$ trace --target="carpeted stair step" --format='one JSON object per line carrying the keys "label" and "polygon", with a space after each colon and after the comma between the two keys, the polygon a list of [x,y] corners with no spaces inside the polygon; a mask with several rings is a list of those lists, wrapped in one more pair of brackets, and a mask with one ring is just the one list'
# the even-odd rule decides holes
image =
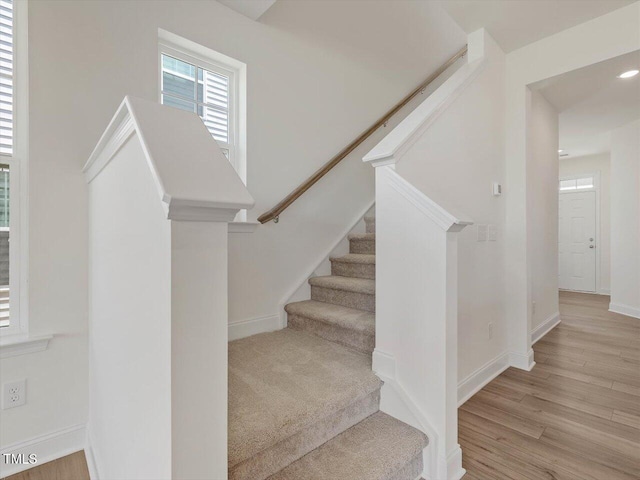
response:
{"label": "carpeted stair step", "polygon": [[414,480],[423,472],[422,452],[428,443],[427,437],[417,430],[379,411],[352,427],[286,468],[269,478],[269,480]]}
{"label": "carpeted stair step", "polygon": [[375,215],[367,215],[364,217],[366,228],[366,233],[375,233]]}
{"label": "carpeted stair step", "polygon": [[276,473],[341,433],[378,411],[381,382],[371,370],[371,357],[313,335],[287,328],[276,332],[255,335],[229,343],[229,424],[228,428],[229,480],[263,480]]}
{"label": "carpeted stair step", "polygon": [[339,257],[330,257],[332,275],[350,277],[371,279],[375,279],[375,255],[369,254],[349,254]]}
{"label": "carpeted stair step", "polygon": [[350,244],[350,253],[359,254],[375,254],[375,233],[366,233],[362,234],[349,234],[348,237]]}
{"label": "carpeted stair step", "polygon": [[311,286],[311,299],[314,300],[366,311],[371,312],[375,312],[375,280],[337,276],[321,276],[308,279]]}
{"label": "carpeted stair step", "polygon": [[289,304],[284,307],[288,315],[288,327],[308,332],[330,341],[335,342],[368,354],[373,352],[375,341],[375,315],[370,312],[312,300],[308,300]]}

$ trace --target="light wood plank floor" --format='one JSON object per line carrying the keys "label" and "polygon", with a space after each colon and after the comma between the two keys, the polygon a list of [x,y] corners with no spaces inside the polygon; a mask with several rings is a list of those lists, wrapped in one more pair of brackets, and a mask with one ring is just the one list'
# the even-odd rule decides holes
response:
{"label": "light wood plank floor", "polygon": [[[562,292],[560,296],[561,324],[534,345],[536,365],[530,373],[510,368],[489,384],[462,406],[459,412],[459,439],[463,449],[463,465],[468,470],[464,480],[640,480],[640,320],[607,312],[609,297]],[[79,452],[10,477],[5,480],[88,480],[89,476],[83,452]]]}
{"label": "light wood plank floor", "polygon": [[31,468],[23,472],[7,477],[2,480],[89,480],[89,474],[85,457],[84,452],[80,451],[53,461]]}
{"label": "light wood plank floor", "polygon": [[463,465],[468,472],[463,480],[550,480],[640,480],[640,320],[608,312],[609,297],[565,292],[560,292],[561,323],[534,345],[536,365],[530,373],[510,368],[485,387],[459,409],[459,441],[463,449]]}

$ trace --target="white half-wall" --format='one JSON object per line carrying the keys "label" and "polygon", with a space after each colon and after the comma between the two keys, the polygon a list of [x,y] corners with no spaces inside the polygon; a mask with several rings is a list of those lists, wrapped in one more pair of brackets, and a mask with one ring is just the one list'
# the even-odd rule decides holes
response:
{"label": "white half-wall", "polygon": [[126,97],[84,168],[89,187],[90,371],[90,410],[87,440],[88,459],[93,477],[112,480],[209,478],[224,479],[227,475],[227,368],[228,291],[227,286],[228,224],[241,208],[252,207],[253,199],[197,115],[147,101]]}
{"label": "white half-wall", "polygon": [[91,405],[89,439],[100,477],[106,479],[167,478],[171,470],[171,227],[159,202],[155,184],[143,160],[145,156],[137,139],[130,139],[111,164],[92,184],[89,197],[91,253],[90,396]]}
{"label": "white half-wall", "polygon": [[611,183],[616,187],[611,190],[611,298],[610,311],[640,318],[640,120],[615,130],[611,134]]}

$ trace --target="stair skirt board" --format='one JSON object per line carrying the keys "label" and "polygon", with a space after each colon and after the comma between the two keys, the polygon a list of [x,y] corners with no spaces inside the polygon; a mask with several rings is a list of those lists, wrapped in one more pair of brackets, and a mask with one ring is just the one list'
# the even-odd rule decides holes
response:
{"label": "stair skirt board", "polygon": [[305,429],[273,446],[234,466],[229,469],[229,480],[263,480],[271,476],[351,427],[378,411],[380,391],[377,390],[339,411],[309,426]]}

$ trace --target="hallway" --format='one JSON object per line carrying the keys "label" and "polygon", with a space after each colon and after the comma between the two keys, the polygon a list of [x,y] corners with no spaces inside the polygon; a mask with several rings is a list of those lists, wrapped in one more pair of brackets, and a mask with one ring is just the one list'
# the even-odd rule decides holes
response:
{"label": "hallway", "polygon": [[531,372],[509,368],[463,405],[459,411],[459,441],[463,450],[463,466],[468,470],[464,480],[495,479],[535,480],[540,479],[593,480],[640,479],[640,320],[608,312],[609,297],[568,292],[560,292],[561,323],[533,346],[536,364]]}

